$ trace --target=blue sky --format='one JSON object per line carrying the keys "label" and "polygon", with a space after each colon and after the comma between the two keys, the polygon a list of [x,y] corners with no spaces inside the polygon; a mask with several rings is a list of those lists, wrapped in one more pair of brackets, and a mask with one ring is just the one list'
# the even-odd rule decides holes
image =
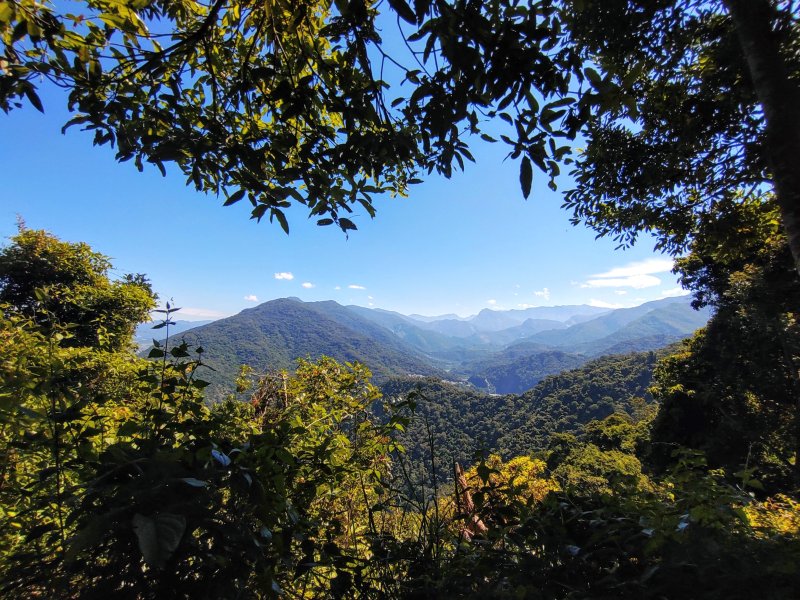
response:
{"label": "blue sky", "polygon": [[[449,180],[433,176],[411,190],[409,198],[379,198],[375,220],[364,213],[354,216],[359,229],[347,238],[337,229],[318,227],[299,210],[290,212],[291,235],[285,235],[277,225],[250,220],[246,202],[223,209],[221,200],[186,187],[183,176],[175,169],[165,178],[153,167],[140,174],[131,163],[116,164],[111,147],[93,147],[88,133],[73,129],[62,135],[59,130],[68,117],[63,96],[57,90],[41,91],[45,116],[28,107],[0,117],[0,161],[3,185],[0,200],[0,235],[4,241],[15,232],[18,213],[30,228],[43,228],[68,241],[83,241],[112,258],[117,273],[147,273],[162,301],[170,299],[183,308],[178,319],[206,319],[230,315],[259,302],[292,295],[308,301],[330,299],[346,304],[378,307],[408,313],[470,315],[484,308],[507,309],[541,305],[589,303],[606,306],[629,306],[681,292],[670,270],[672,260],[652,251],[653,242],[645,238],[633,249],[619,251],[612,239],[596,239],[593,231],[568,224],[569,214],[560,208],[561,194],[548,191],[544,177],[535,173],[532,197],[525,202],[519,190],[517,162],[504,160],[505,146],[476,141],[473,152],[478,162]],[[565,178],[560,189],[570,186]]]}

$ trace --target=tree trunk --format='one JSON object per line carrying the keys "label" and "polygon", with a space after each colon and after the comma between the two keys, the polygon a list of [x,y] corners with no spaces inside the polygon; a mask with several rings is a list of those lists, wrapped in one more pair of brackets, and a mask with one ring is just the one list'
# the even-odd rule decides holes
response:
{"label": "tree trunk", "polygon": [[722,0],[732,18],[742,51],[746,59],[751,80],[764,114],[766,125],[766,142],[765,155],[772,172],[773,184],[796,269],[800,275],[800,89],[795,81],[790,80],[787,65],[781,53],[780,32],[776,31],[779,13],[769,0]]}

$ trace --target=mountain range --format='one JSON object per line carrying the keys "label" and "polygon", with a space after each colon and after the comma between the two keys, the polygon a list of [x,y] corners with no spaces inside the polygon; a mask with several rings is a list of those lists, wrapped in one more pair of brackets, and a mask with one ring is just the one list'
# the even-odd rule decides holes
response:
{"label": "mountain range", "polygon": [[435,377],[468,385],[486,393],[523,393],[549,375],[579,367],[593,358],[609,354],[657,349],[685,337],[706,323],[711,312],[692,309],[686,296],[650,302],[631,308],[613,310],[584,305],[529,308],[509,311],[485,310],[468,319],[452,315],[425,317],[357,306],[344,306],[332,301],[304,302],[296,298],[277,299],[246,310],[236,315],[192,328],[169,332],[173,344],[177,339],[204,348],[207,364],[214,369],[203,376],[213,384],[208,391],[211,398],[221,397],[233,383],[240,364],[248,364],[258,371],[293,368],[297,358],[316,358],[324,354],[340,361],[359,361],[369,366],[378,384],[397,376]]}

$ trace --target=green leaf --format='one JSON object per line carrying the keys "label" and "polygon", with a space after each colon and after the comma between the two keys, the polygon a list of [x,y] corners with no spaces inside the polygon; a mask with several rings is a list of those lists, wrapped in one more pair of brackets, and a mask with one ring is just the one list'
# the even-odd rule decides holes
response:
{"label": "green leaf", "polygon": [[389,4],[392,9],[395,10],[402,19],[413,25],[417,24],[417,18],[410,6],[403,0],[389,0]]}
{"label": "green leaf", "polygon": [[357,228],[355,224],[350,220],[346,218],[339,218],[338,222],[340,227],[343,231],[352,230],[356,230]]}
{"label": "green leaf", "polygon": [[144,560],[149,566],[160,567],[170,558],[178,546],[186,528],[186,520],[184,516],[170,513],[161,513],[153,517],[147,517],[138,513],[132,518],[132,525]]}
{"label": "green leaf", "polygon": [[39,112],[44,113],[43,106],[40,99],[32,87],[25,87],[25,94],[28,99],[31,103]]}
{"label": "green leaf", "polygon": [[237,202],[242,199],[245,193],[245,189],[241,189],[229,196],[223,205],[224,206],[229,206]]}
{"label": "green leaf", "polygon": [[271,215],[271,220],[273,215],[278,221],[281,227],[287,235],[289,232],[289,227],[288,222],[283,212],[279,210],[273,209]]}
{"label": "green leaf", "polygon": [[526,156],[524,156],[521,161],[520,168],[520,183],[523,195],[526,200],[529,196],[531,191],[532,179],[532,167],[530,159]]}
{"label": "green leaf", "polygon": [[182,478],[182,481],[193,487],[204,488],[210,484],[208,482],[194,478],[188,477],[190,478]]}

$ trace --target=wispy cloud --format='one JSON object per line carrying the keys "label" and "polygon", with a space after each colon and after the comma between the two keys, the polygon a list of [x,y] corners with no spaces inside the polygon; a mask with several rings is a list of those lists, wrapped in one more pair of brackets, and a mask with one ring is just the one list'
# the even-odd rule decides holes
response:
{"label": "wispy cloud", "polygon": [[608,271],[593,275],[580,286],[586,288],[628,287],[636,289],[641,289],[661,285],[662,280],[652,274],[657,273],[662,273],[671,271],[673,264],[672,259],[662,259],[655,258],[642,261],[634,262],[624,266],[612,268]]}
{"label": "wispy cloud", "polygon": [[624,307],[624,305],[620,304],[611,303],[596,299],[590,299],[588,303],[591,306],[603,308],[615,309]]}
{"label": "wispy cloud", "polygon": [[613,292],[617,295],[626,295],[628,292],[625,290],[616,290]]}
{"label": "wispy cloud", "polygon": [[338,285],[334,287],[334,290],[338,291],[342,289],[341,286]]}
{"label": "wispy cloud", "polygon": [[497,302],[496,299],[489,299],[488,301],[487,299],[487,304],[494,306],[498,303]]}
{"label": "wispy cloud", "polygon": [[533,292],[534,296],[540,297],[544,299],[545,300],[549,300],[550,298],[550,292],[549,288],[546,287],[541,290]]}
{"label": "wispy cloud", "polygon": [[664,291],[660,294],[662,298],[673,297],[678,297],[688,295],[690,294],[690,292],[680,287],[676,287]]}
{"label": "wispy cloud", "polygon": [[596,288],[619,287],[630,287],[636,289],[640,289],[662,285],[661,279],[652,275],[633,275],[628,277],[616,278],[612,278],[590,279],[580,286],[583,288]]}
{"label": "wispy cloud", "polygon": [[533,308],[536,306],[535,305],[524,303],[520,303],[516,305],[518,308],[523,309]]}
{"label": "wispy cloud", "polygon": [[603,273],[592,276],[594,278],[618,278],[641,275],[647,275],[657,273],[669,272],[673,267],[673,263],[672,259],[651,258],[643,261],[633,262],[621,267],[617,267]]}
{"label": "wispy cloud", "polygon": [[349,289],[358,290],[366,290],[366,287],[364,286],[353,284],[351,284],[347,286]]}
{"label": "wispy cloud", "polygon": [[301,284],[303,288],[310,289],[315,287],[315,285],[313,283],[309,282],[305,282]]}
{"label": "wispy cloud", "polygon": [[274,278],[278,280],[290,280],[294,279],[294,275],[290,272],[279,272],[274,274]]}
{"label": "wispy cloud", "polygon": [[253,294],[249,294],[244,296],[243,299],[250,302],[258,302],[258,300],[257,296]]}

